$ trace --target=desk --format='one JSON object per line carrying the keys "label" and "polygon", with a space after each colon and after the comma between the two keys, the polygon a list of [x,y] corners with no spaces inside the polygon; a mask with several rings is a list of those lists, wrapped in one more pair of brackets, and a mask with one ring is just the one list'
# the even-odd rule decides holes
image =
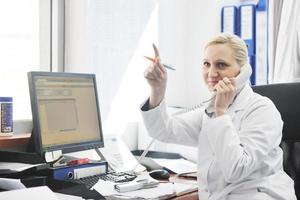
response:
{"label": "desk", "polygon": [[171,200],[198,200],[198,192],[193,192],[191,193],[177,197],[171,198]]}
{"label": "desk", "polygon": [[[157,187],[152,187],[148,189],[133,190],[127,192],[121,193],[114,189],[116,184],[117,183],[102,180],[100,179],[93,188],[103,195],[110,199],[137,199],[137,197],[148,199],[157,199],[162,198],[160,199],[193,200],[197,200],[198,198],[197,185],[197,181],[178,177],[174,175],[168,180],[159,180]],[[153,181],[155,184],[155,181],[150,178],[147,172],[143,172],[137,175],[139,176],[131,183],[129,183],[130,186],[134,185],[140,181],[138,180],[143,180],[147,179]]]}
{"label": "desk", "polygon": [[[63,192],[64,194],[63,189],[66,193],[67,190],[69,192],[66,194],[70,194],[70,193],[75,195],[79,192],[70,192],[74,190],[74,189],[78,191],[84,191],[82,187],[78,186],[72,186],[75,188],[70,190],[70,188],[71,186],[66,186],[68,187],[63,188],[62,184],[57,184],[55,187],[55,185],[48,187],[54,191],[59,192]],[[198,193],[196,192],[191,192],[191,193],[176,197],[170,198],[168,199],[173,200],[198,200]],[[37,182],[35,183],[31,183],[32,185],[30,186],[41,186],[45,185],[49,186],[50,182],[49,184],[50,181],[43,181],[43,184]],[[0,200],[1,198],[1,190],[0,192]],[[57,186],[58,185],[60,186]],[[57,191],[58,190],[60,191]]]}
{"label": "desk", "polygon": [[[26,133],[22,134],[16,134],[12,136],[10,136],[0,137],[0,148],[2,149],[13,148],[17,148],[17,149],[26,147],[27,143],[28,144],[30,137],[31,134],[29,133]],[[193,192],[177,197],[170,198],[170,199],[175,200],[198,200],[198,192]],[[169,179],[172,181],[176,181],[180,182],[180,180],[185,181],[188,179],[176,177],[175,175],[171,175],[173,176]]]}
{"label": "desk", "polygon": [[[71,194],[75,195],[80,193],[86,190],[84,186],[81,186],[77,184],[75,184],[71,182],[64,182],[57,180],[52,179],[44,178],[40,176],[35,176],[37,177],[28,177],[24,179],[22,179],[22,182],[28,187],[33,187],[46,185],[51,189],[56,192],[60,192],[57,190],[64,190],[70,192],[67,194]],[[194,192],[188,193],[184,195],[170,198],[168,199],[175,200],[198,200],[198,193],[199,192],[195,191]],[[171,179],[170,177],[170,182],[175,182],[179,183],[182,182],[186,183],[192,180],[189,179],[183,178],[182,178],[172,175]],[[195,184],[195,179],[191,181]],[[87,194],[87,191],[83,193]],[[104,187],[105,191],[107,190]],[[88,191],[89,194],[91,192],[89,191]],[[101,187],[103,186],[102,184]]]}

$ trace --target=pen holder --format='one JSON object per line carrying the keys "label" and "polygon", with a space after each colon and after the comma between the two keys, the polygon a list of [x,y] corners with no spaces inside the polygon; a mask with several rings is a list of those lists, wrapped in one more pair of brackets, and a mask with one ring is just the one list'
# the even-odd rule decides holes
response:
{"label": "pen holder", "polygon": [[11,136],[13,133],[13,98],[11,97],[0,97],[0,136]]}

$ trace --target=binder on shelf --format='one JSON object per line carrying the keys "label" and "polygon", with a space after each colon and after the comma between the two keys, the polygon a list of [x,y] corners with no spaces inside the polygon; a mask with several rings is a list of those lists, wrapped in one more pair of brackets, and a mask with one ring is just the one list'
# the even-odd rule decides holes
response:
{"label": "binder on shelf", "polygon": [[259,0],[256,6],[256,10],[259,11],[266,11],[267,9],[267,1],[265,0]]}
{"label": "binder on shelf", "polygon": [[256,57],[255,55],[251,55],[250,57],[249,55],[249,61],[252,67],[252,74],[250,78],[251,85],[256,85],[257,81],[257,74],[256,61]]}
{"label": "binder on shelf", "polygon": [[239,24],[238,19],[238,10],[236,6],[224,6],[221,11],[221,32],[229,33],[239,35],[238,24]]}
{"label": "binder on shelf", "polygon": [[249,61],[253,72],[250,79],[251,79],[251,84],[254,85],[256,84],[256,64],[255,60],[256,50],[256,14],[255,5],[241,5],[239,10],[240,12],[240,36],[245,42],[247,46],[248,50]]}
{"label": "binder on shelf", "polygon": [[268,36],[268,17],[269,19],[267,8],[267,4],[266,0],[259,0],[256,6],[256,45],[255,43],[256,49],[256,60],[255,58],[256,66],[256,79],[255,84],[258,85],[263,85],[268,84],[269,63],[268,60],[268,46],[269,41]]}
{"label": "binder on shelf", "polygon": [[255,36],[256,20],[256,16],[255,5],[243,5],[241,6],[240,7],[240,24],[241,31],[240,36],[245,42],[248,48],[248,52],[249,56],[254,55],[255,55],[255,42],[256,34]]}

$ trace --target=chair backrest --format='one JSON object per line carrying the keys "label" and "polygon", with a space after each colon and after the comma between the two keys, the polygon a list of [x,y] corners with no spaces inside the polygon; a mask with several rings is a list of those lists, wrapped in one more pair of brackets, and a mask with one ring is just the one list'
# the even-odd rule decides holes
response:
{"label": "chair backrest", "polygon": [[283,163],[284,169],[295,182],[295,188],[296,194],[298,199],[300,199],[300,143],[300,82],[295,83],[286,83],[255,86],[252,87],[254,91],[258,93],[271,99],[281,114],[282,119],[284,123],[283,130],[283,135],[281,145],[282,150],[283,148]]}

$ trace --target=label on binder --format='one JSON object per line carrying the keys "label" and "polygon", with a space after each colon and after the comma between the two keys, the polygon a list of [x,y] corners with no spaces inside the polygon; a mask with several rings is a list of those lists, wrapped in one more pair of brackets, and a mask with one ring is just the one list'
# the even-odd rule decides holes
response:
{"label": "label on binder", "polygon": [[12,97],[0,97],[0,132],[0,136],[7,136],[12,135],[13,131],[13,108],[12,101],[13,101]]}

